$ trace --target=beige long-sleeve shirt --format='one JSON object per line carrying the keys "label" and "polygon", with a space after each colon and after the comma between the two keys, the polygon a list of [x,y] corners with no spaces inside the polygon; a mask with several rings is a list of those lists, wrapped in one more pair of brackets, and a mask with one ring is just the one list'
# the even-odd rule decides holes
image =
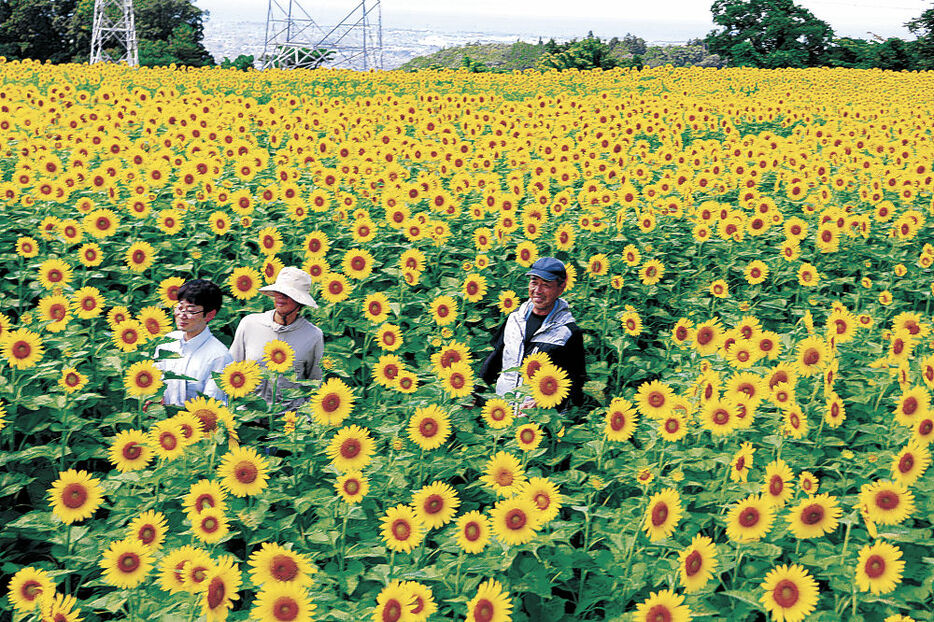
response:
{"label": "beige long-sleeve shirt", "polygon": [[[262,365],[264,346],[269,342],[277,339],[288,343],[294,351],[293,367],[297,380],[322,379],[319,363],[323,355],[323,333],[319,328],[302,317],[298,317],[291,325],[279,325],[273,320],[274,309],[266,312],[248,315],[240,321],[230,348],[230,353],[235,361],[253,360]],[[256,391],[268,402],[272,402],[272,385],[264,379]],[[282,395],[283,390],[298,387],[296,383],[280,375],[278,385],[278,395]],[[288,403],[283,405],[296,407],[302,402],[298,400],[298,404]]]}

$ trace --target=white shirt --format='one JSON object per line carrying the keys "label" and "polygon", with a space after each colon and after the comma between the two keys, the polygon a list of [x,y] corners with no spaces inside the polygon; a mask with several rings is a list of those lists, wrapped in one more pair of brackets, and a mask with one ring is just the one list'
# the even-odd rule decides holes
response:
{"label": "white shirt", "polygon": [[[183,331],[173,331],[166,336],[176,340],[157,347],[155,353],[156,365],[160,370],[190,377],[192,380],[165,380],[163,403],[182,407],[185,401],[203,395],[214,398],[226,403],[227,399],[225,394],[213,379],[212,373],[222,371],[233,359],[224,344],[214,337],[209,328],[205,327],[203,331],[191,339],[186,341]],[[179,354],[180,358],[171,358],[158,360],[161,352]]]}

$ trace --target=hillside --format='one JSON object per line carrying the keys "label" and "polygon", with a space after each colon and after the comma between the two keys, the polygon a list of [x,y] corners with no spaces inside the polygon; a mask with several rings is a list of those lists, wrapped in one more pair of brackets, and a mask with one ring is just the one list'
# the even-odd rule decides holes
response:
{"label": "hillside", "polygon": [[[416,57],[397,68],[403,71],[412,71],[434,67],[455,69],[464,66],[464,58],[468,57],[471,63],[481,63],[491,70],[498,71],[522,70],[537,67],[539,62],[548,52],[550,46],[554,50],[554,43],[532,43],[517,41],[511,44],[501,43],[473,43],[443,49],[428,55]],[[625,65],[632,64],[653,67],[669,64],[679,67],[687,66],[719,67],[725,65],[718,56],[710,54],[700,42],[689,42],[684,45],[646,45],[643,40],[628,35],[624,40],[611,39],[606,46],[606,55]]]}

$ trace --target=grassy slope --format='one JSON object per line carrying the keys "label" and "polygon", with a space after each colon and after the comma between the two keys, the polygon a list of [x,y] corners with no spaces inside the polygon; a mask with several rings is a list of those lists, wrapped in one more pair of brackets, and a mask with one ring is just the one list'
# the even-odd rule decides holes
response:
{"label": "grassy slope", "polygon": [[400,70],[410,70],[426,68],[434,64],[449,68],[459,68],[462,64],[463,58],[466,54],[473,60],[483,62],[491,68],[497,68],[509,70],[516,69],[525,69],[535,67],[540,57],[545,53],[544,46],[518,41],[512,44],[501,43],[481,44],[471,44],[443,49],[429,55],[417,57],[400,66]]}

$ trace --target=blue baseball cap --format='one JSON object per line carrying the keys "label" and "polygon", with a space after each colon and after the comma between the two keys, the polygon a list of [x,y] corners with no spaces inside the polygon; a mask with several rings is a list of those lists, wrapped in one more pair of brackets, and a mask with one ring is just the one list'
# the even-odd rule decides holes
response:
{"label": "blue baseball cap", "polygon": [[557,259],[552,257],[542,257],[537,260],[526,273],[527,276],[536,276],[547,281],[563,281],[567,279],[567,272],[564,263]]}

